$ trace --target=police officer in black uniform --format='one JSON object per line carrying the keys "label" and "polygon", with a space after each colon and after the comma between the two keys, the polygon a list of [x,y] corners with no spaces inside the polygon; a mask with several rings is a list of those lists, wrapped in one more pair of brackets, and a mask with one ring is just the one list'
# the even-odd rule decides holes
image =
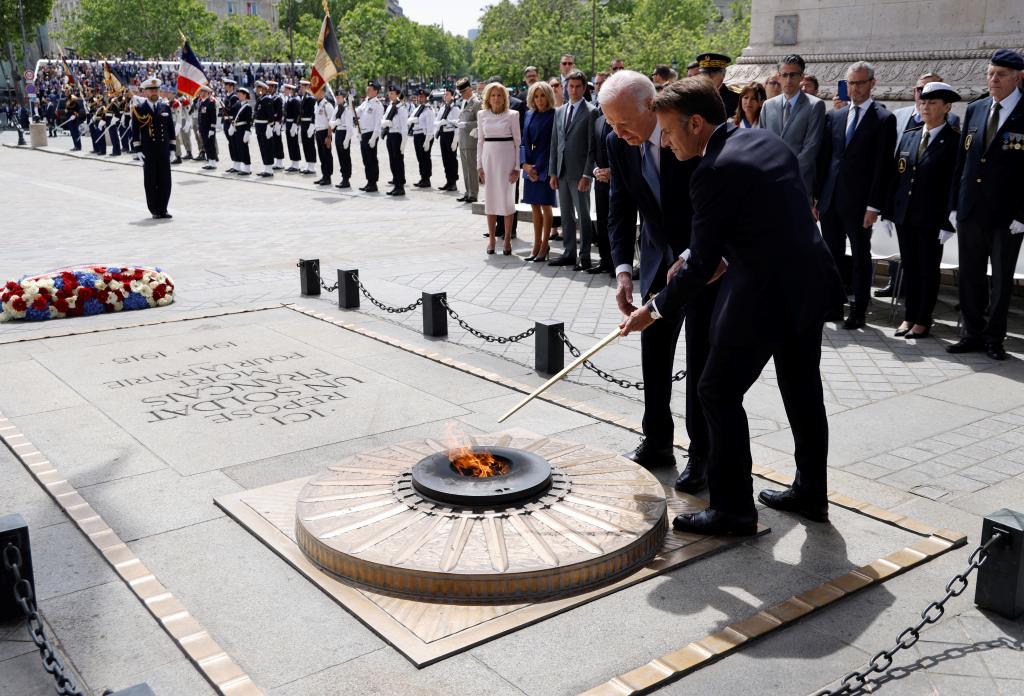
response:
{"label": "police officer in black uniform", "polygon": [[897,148],[895,160],[895,176],[891,181],[892,194],[885,216],[896,225],[902,266],[900,284],[905,292],[905,319],[895,333],[896,337],[923,338],[929,334],[939,286],[942,249],[940,230],[951,230],[946,208],[958,151],[960,131],[947,122],[950,105],[961,98],[947,83],[933,82],[925,85],[918,101],[922,124],[904,132]]}
{"label": "police officer in black uniform", "polygon": [[201,169],[208,170],[215,170],[218,159],[216,136],[216,128],[217,112],[216,101],[212,95],[212,88],[208,85],[201,85],[199,92],[199,100],[196,107],[199,129],[199,133],[206,159],[206,163]]}
{"label": "police officer in black uniform", "polygon": [[701,54],[696,57],[700,74],[708,77],[714,83],[725,106],[727,118],[731,118],[736,112],[739,102],[739,95],[728,88],[724,83],[726,68],[731,62],[731,58],[727,55],[709,52]]}
{"label": "police officer in black uniform", "polygon": [[156,78],[148,78],[140,86],[146,99],[132,105],[132,135],[133,145],[140,154],[143,162],[144,178],[147,205],[154,219],[168,219],[172,217],[167,210],[171,189],[170,152],[174,150],[176,143],[174,125],[170,107],[159,98],[160,81]]}

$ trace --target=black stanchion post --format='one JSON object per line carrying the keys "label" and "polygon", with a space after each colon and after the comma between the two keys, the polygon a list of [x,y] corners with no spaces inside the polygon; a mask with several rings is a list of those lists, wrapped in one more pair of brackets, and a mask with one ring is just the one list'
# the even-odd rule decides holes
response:
{"label": "black stanchion post", "polygon": [[338,269],[338,288],[339,292],[338,303],[339,308],[348,309],[358,309],[360,305],[360,294],[358,284],[358,269]]}
{"label": "black stanchion post", "polygon": [[984,517],[981,543],[988,541],[995,532],[1003,536],[989,548],[987,558],[978,570],[975,598],[976,606],[991,610],[1012,620],[1024,614],[1024,513],[1003,509]]}
{"label": "black stanchion post", "polygon": [[321,294],[320,285],[319,259],[310,259],[306,260],[300,259],[297,265],[300,270],[300,283],[302,296],[317,296]]}
{"label": "black stanchion post", "polygon": [[564,369],[564,346],[560,337],[564,330],[564,324],[559,321],[535,321],[535,370],[543,374],[553,375]]}
{"label": "black stanchion post", "polygon": [[15,599],[13,574],[8,570],[4,561],[6,554],[5,549],[10,545],[17,547],[21,557],[20,571],[21,577],[27,580],[32,587],[32,596],[35,596],[34,580],[28,530],[27,524],[21,516],[15,513],[0,517],[0,622],[24,618],[23,611]]}
{"label": "black stanchion post", "polygon": [[438,337],[448,336],[447,319],[447,313],[442,303],[446,298],[446,292],[434,293],[422,292],[423,306],[423,332],[425,336]]}

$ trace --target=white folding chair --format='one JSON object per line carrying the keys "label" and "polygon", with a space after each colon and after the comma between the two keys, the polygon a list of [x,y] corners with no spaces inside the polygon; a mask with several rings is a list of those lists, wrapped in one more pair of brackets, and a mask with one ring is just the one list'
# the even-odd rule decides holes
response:
{"label": "white folding chair", "polygon": [[[890,223],[886,224],[876,223],[873,229],[871,239],[871,254],[873,265],[872,285],[874,285],[875,277],[874,271],[878,261],[898,262],[901,258],[897,235],[895,230],[895,226]],[[893,287],[890,309],[890,322],[895,315],[902,282],[903,269],[901,265],[896,276],[892,281]]]}

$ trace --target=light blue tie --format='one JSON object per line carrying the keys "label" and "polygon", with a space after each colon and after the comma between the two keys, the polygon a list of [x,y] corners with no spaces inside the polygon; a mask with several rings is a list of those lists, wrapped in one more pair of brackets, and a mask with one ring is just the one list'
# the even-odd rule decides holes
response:
{"label": "light blue tie", "polygon": [[850,123],[846,132],[845,143],[848,146],[855,132],[859,118],[859,106],[854,106],[854,116]]}
{"label": "light blue tie", "polygon": [[642,172],[643,176],[655,198],[660,210],[661,206],[660,185],[660,177],[651,152],[651,145],[650,141],[645,141],[642,146]]}

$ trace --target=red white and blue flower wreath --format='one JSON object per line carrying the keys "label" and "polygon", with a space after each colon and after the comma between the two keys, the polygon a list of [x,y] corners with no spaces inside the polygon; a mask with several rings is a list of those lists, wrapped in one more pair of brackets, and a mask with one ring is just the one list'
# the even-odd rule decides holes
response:
{"label": "red white and blue flower wreath", "polygon": [[126,310],[135,310],[168,305],[173,302],[174,282],[158,268],[105,266],[97,265],[69,268],[7,282],[0,290],[0,322],[14,320],[40,321],[57,318],[87,316]]}

